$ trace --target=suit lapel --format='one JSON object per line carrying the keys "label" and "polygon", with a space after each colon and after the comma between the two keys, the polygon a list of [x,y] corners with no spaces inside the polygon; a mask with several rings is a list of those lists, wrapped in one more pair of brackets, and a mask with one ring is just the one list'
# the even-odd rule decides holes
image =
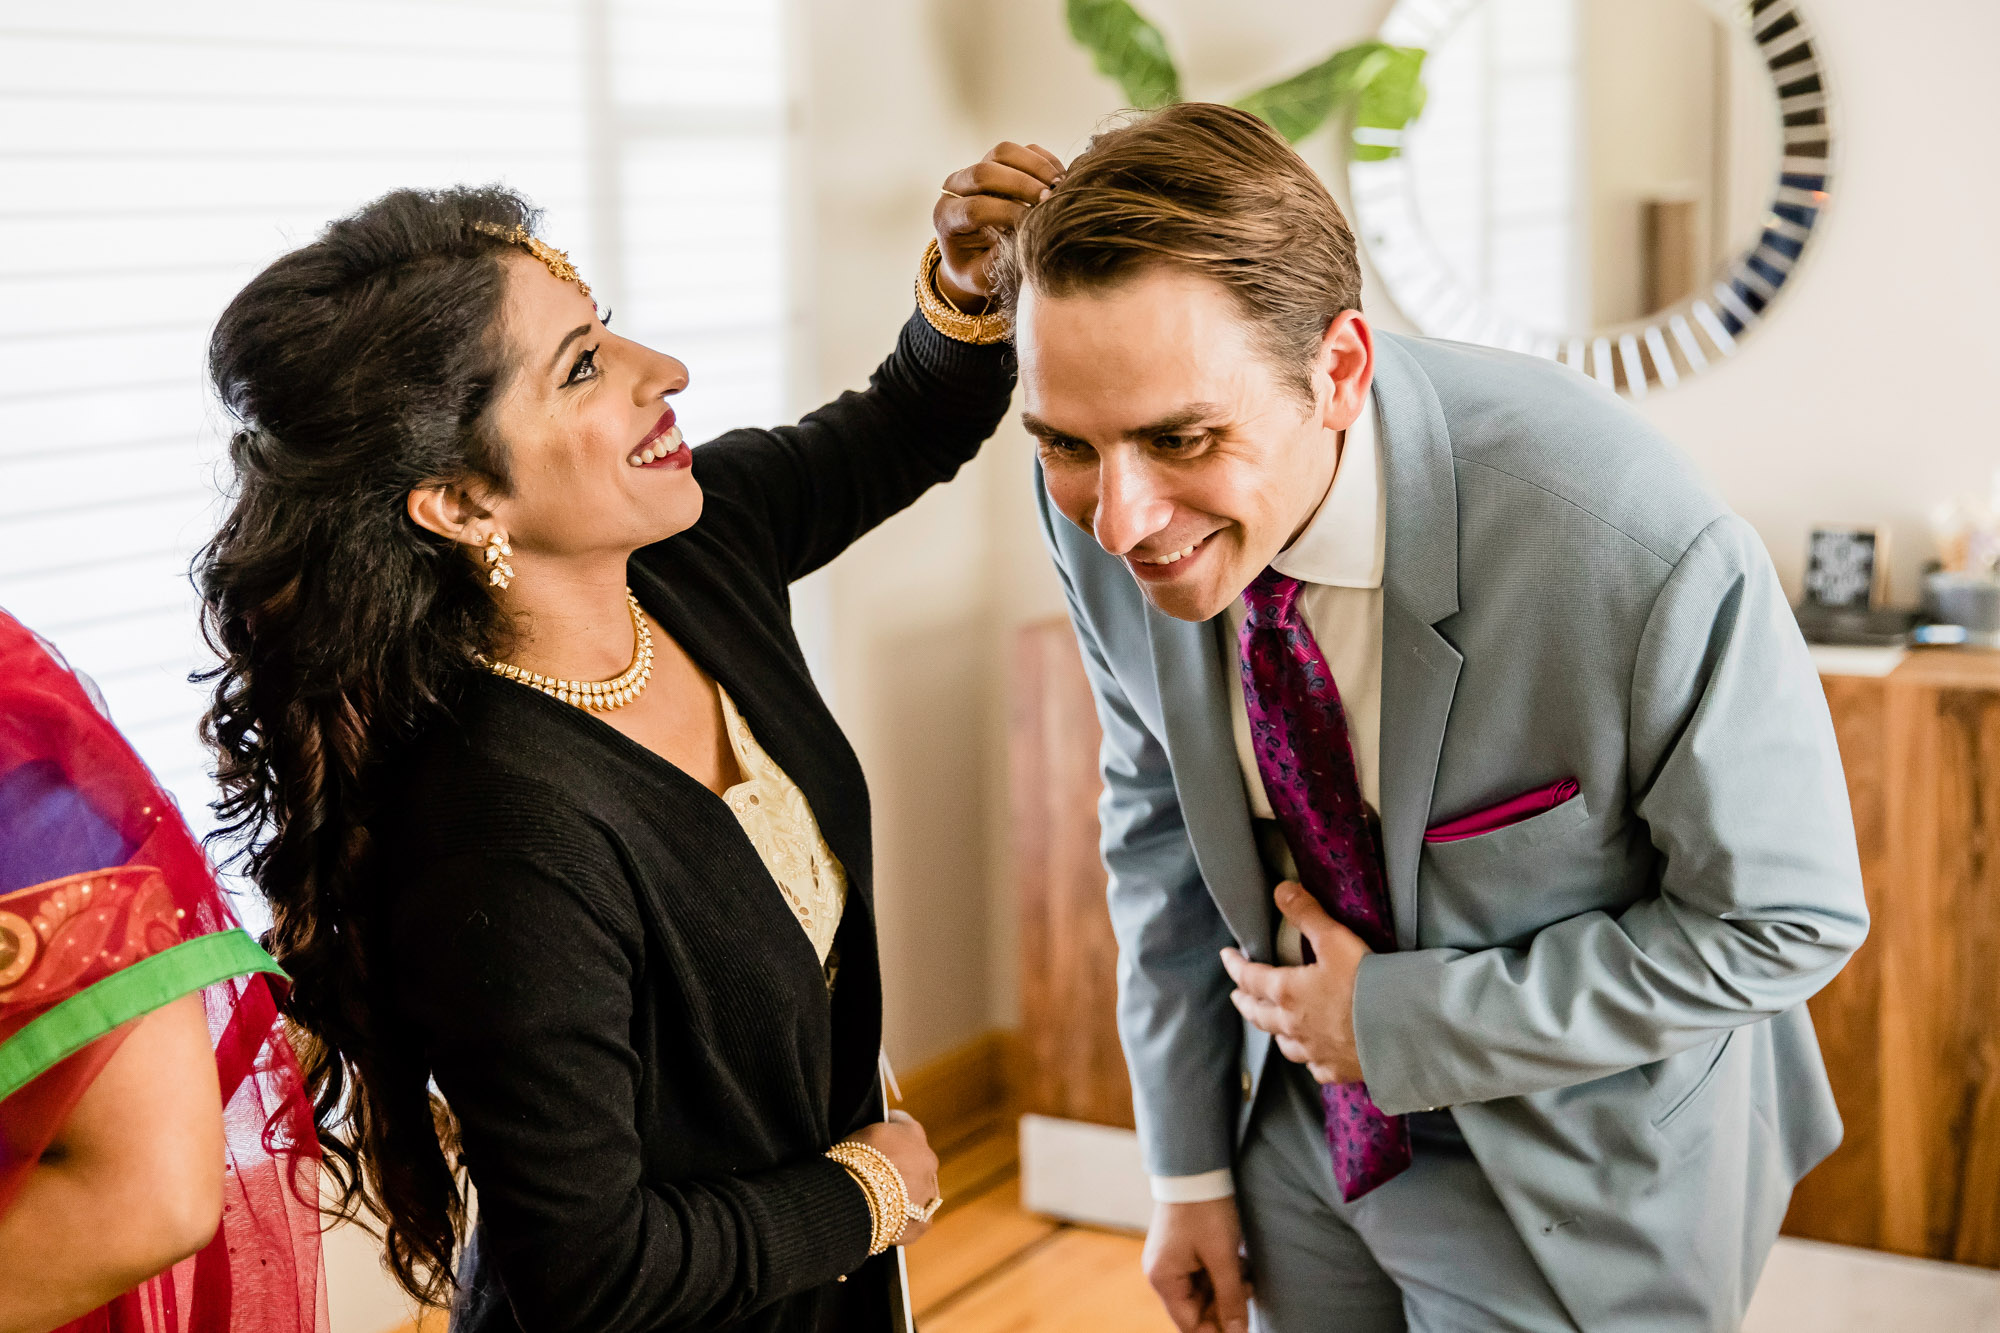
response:
{"label": "suit lapel", "polygon": [[1417,948],[1417,873],[1444,734],[1463,658],[1437,631],[1391,596],[1384,596],[1380,798],[1385,867],[1399,949]]}
{"label": "suit lapel", "polygon": [[1227,632],[1226,617],[1191,624],[1163,614],[1147,603],[1145,609],[1164,727],[1164,738],[1181,810],[1201,874],[1224,919],[1247,955],[1262,962],[1273,962],[1273,907],[1253,837],[1233,735],[1228,690],[1237,687],[1226,669],[1221,636]]}
{"label": "suit lapel", "polygon": [[1399,949],[1415,948],[1418,940],[1417,874],[1443,740],[1463,658],[1434,626],[1458,611],[1457,505],[1453,459],[1443,412],[1427,377],[1398,339],[1378,333],[1374,393],[1380,414],[1387,518],[1384,599],[1381,735],[1381,811],[1386,871]]}

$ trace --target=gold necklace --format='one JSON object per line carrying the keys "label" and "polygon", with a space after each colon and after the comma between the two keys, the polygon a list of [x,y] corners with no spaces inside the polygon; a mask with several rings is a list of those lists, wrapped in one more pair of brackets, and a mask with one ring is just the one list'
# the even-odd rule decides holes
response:
{"label": "gold necklace", "polygon": [[570,680],[548,677],[509,663],[493,661],[482,656],[478,659],[492,673],[529,686],[561,701],[591,711],[608,711],[630,704],[643,692],[649,682],[653,658],[652,637],[637,600],[628,587],[627,600],[635,635],[635,652],[629,667],[617,677],[601,681]]}

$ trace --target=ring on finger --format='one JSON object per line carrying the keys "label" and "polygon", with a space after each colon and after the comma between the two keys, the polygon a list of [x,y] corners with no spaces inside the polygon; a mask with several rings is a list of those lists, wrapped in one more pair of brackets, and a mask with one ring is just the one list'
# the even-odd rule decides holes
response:
{"label": "ring on finger", "polygon": [[929,1203],[920,1208],[913,1202],[906,1205],[907,1217],[910,1222],[927,1224],[935,1217],[943,1202],[943,1197],[941,1193],[931,1199]]}

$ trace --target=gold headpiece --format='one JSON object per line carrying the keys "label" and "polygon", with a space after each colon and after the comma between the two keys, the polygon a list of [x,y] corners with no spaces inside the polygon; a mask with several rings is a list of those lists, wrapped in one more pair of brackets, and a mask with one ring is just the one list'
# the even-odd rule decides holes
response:
{"label": "gold headpiece", "polygon": [[583,280],[565,252],[554,248],[517,225],[510,227],[487,221],[475,221],[470,224],[474,230],[507,243],[521,246],[543,263],[556,278],[575,284],[587,299],[591,299],[591,289]]}

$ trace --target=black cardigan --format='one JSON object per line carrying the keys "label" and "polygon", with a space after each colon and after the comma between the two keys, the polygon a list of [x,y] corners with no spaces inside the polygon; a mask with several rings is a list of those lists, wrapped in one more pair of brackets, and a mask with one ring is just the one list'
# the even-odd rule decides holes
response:
{"label": "black cardigan", "polygon": [[791,428],[732,432],[694,451],[706,507],[694,528],[633,555],[630,583],[645,608],[731,694],[763,746],[804,792],[850,883],[831,997],[813,949],[727,805],[695,780],[591,715],[512,682],[477,674],[448,722],[432,726],[394,765],[399,779],[375,826],[384,878],[374,937],[388,946],[378,997],[392,1041],[432,1076],[463,1127],[463,1158],[479,1195],[479,1225],[462,1263],[454,1331],[882,1328],[885,1263],[865,1263],[870,1224],[861,1190],[822,1150],[881,1114],[875,1079],[882,1001],[874,928],[869,800],[857,759],[813,685],[790,622],[787,588],[970,460],[1006,410],[1013,379],[1011,350],[952,343],[914,317],[864,393],[844,395]]}

